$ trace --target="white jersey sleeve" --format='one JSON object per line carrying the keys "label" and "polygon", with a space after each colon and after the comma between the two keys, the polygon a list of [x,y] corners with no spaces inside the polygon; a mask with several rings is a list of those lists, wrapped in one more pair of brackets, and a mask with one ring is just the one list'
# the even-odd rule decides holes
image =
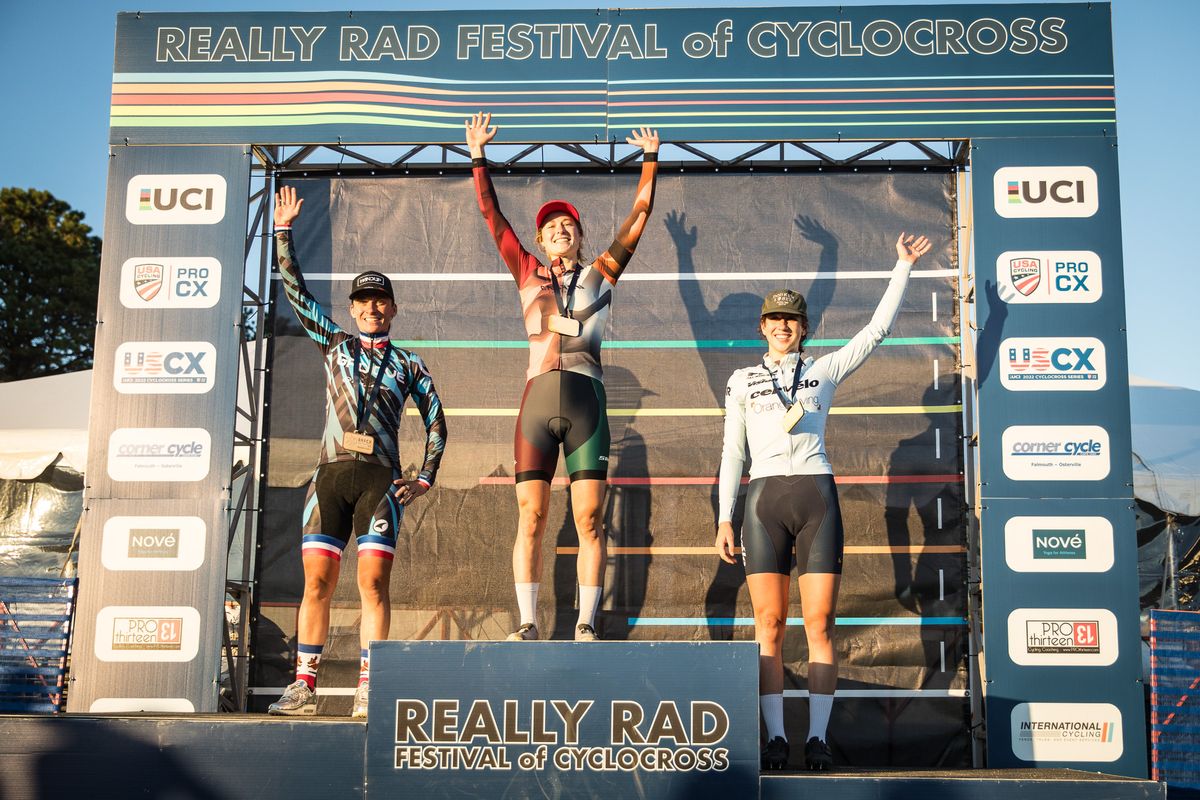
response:
{"label": "white jersey sleeve", "polygon": [[723,444],[719,475],[719,500],[718,523],[731,521],[743,472],[746,456],[746,425],[745,404],[746,386],[743,376],[743,370],[736,370],[727,382]]}
{"label": "white jersey sleeve", "polygon": [[839,384],[850,374],[859,367],[890,332],[899,310],[913,264],[905,260],[897,260],[888,286],[869,323],[845,345],[833,353],[823,357],[819,361],[834,383]]}

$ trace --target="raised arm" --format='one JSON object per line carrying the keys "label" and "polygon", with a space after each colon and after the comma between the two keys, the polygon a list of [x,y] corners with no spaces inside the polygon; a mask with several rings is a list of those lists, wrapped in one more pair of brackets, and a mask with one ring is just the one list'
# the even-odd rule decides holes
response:
{"label": "raised arm", "polygon": [[478,204],[498,250],[506,266],[518,282],[523,281],[522,264],[529,262],[528,254],[524,249],[510,224],[501,212],[487,165],[484,147],[497,135],[498,127],[490,127],[491,115],[480,112],[465,121],[466,139],[472,160],[474,182]]}
{"label": "raised arm", "polygon": [[596,265],[610,283],[615,284],[627,265],[644,231],[652,209],[656,181],[659,140],[657,131],[641,127],[626,138],[627,143],[643,149],[643,164],[632,210],[618,231],[614,240],[607,250],[596,259]]}
{"label": "raised arm", "polygon": [[329,347],[332,336],[340,330],[308,290],[304,281],[291,238],[291,226],[300,214],[303,200],[298,198],[294,187],[282,186],[275,196],[274,219],[276,254],[277,263],[284,282],[285,294],[302,326],[312,339],[324,350]]}
{"label": "raised arm", "polygon": [[899,310],[913,264],[931,250],[932,245],[925,236],[908,235],[902,232],[896,241],[897,260],[888,286],[869,323],[838,351],[823,358],[833,382],[838,383],[861,365],[871,353],[890,333]]}

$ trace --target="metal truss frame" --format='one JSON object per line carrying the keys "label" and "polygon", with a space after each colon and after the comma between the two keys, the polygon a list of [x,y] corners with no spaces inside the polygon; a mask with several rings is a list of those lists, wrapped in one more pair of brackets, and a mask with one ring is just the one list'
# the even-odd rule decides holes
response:
{"label": "metal truss frame", "polygon": [[[240,378],[245,390],[240,392],[235,450],[246,454],[234,467],[234,486],[244,479],[230,505],[230,545],[240,533],[244,543],[240,581],[229,581],[227,590],[240,605],[241,614],[236,624],[226,621],[224,645],[230,675],[221,699],[221,710],[245,712],[249,693],[249,622],[259,614],[255,575],[264,510],[259,502],[266,476],[267,451],[269,343],[266,333],[270,320],[270,209],[275,183],[281,178],[468,174],[471,168],[470,154],[463,145],[344,145],[340,143],[288,147],[276,145],[252,145],[252,186],[262,185],[250,195],[251,216],[247,233]],[[668,142],[660,149],[660,173],[765,172],[901,173],[944,172],[966,177],[971,147],[968,140],[818,141],[707,143]],[[971,747],[973,767],[983,766],[983,716],[979,622],[979,565],[975,453],[973,445],[974,357],[964,334],[962,360],[968,539],[968,615],[974,617],[968,636]],[[640,150],[614,141],[605,143],[489,144],[489,167],[510,174],[568,174],[632,172],[640,170]],[[960,297],[969,312],[960,316],[965,331],[969,325],[972,288],[970,211],[956,210],[959,223]],[[969,185],[959,181],[960,202]]]}

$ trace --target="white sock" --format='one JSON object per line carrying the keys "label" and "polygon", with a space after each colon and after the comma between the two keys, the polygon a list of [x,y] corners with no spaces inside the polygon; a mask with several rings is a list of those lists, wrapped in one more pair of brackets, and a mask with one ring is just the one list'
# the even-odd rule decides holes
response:
{"label": "white sock", "polygon": [[577,624],[586,624],[594,627],[595,615],[601,599],[603,586],[586,586],[580,585],[578,589],[579,597],[579,612]]}
{"label": "white sock", "polygon": [[777,737],[787,738],[784,728],[783,713],[783,694],[774,694],[760,695],[760,708],[767,731],[767,740],[769,741]]}
{"label": "white sock", "polygon": [[815,737],[823,741],[826,741],[826,733],[834,698],[833,694],[810,694],[810,702],[809,706],[810,720],[808,739]]}
{"label": "white sock", "polygon": [[536,611],[538,594],[540,583],[534,582],[532,583],[515,583],[516,592],[520,616],[521,624],[536,623]]}

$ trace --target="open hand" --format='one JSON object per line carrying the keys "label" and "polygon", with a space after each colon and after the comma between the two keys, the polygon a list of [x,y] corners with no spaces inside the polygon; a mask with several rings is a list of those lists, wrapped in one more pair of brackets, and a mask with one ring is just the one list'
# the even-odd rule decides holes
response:
{"label": "open hand", "polygon": [[932,246],[928,239],[924,236],[914,236],[901,232],[896,242],[896,249],[899,259],[914,264],[924,255],[931,250]]}
{"label": "open hand", "polygon": [[304,199],[298,199],[295,188],[290,186],[282,186],[275,194],[275,200],[273,216],[275,227],[290,226],[299,215]]}
{"label": "open hand", "polygon": [[478,112],[465,121],[466,139],[472,158],[483,158],[484,146],[494,139],[498,131],[498,127],[490,127],[492,113]]}
{"label": "open hand", "polygon": [[659,148],[659,138],[657,130],[642,127],[631,132],[631,135],[626,137],[626,142],[631,145],[641,148],[644,153],[657,153]]}

